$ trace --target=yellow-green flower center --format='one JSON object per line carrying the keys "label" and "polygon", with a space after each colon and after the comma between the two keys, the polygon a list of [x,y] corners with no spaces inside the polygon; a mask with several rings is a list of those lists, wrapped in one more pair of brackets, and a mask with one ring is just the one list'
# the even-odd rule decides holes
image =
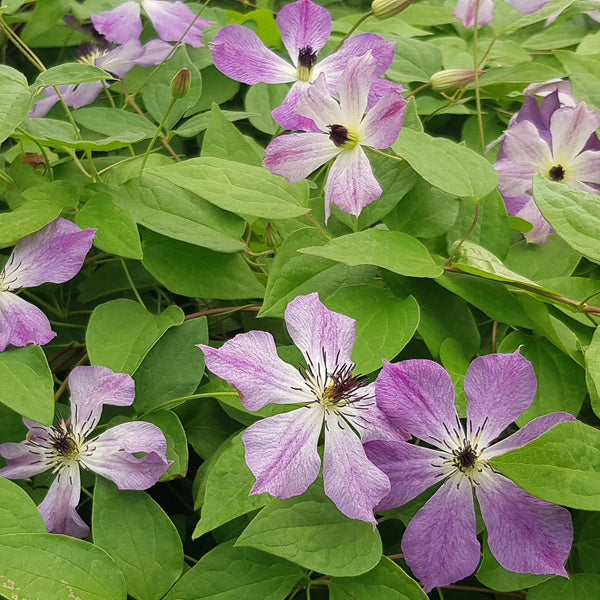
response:
{"label": "yellow-green flower center", "polygon": [[350,130],[342,125],[339,124],[327,125],[330,132],[329,137],[336,147],[338,147],[347,150],[353,149],[359,142],[359,136],[357,132]]}
{"label": "yellow-green flower center", "polygon": [[311,79],[313,69],[317,61],[317,55],[310,46],[305,46],[299,50],[297,70],[296,76],[299,81],[305,81],[309,82]]}

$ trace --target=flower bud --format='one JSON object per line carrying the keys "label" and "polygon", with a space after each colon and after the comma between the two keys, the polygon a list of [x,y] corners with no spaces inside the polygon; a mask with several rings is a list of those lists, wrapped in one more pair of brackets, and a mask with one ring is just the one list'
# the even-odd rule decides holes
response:
{"label": "flower bud", "polygon": [[266,226],[263,238],[263,241],[266,246],[271,249],[277,248],[281,242],[281,237],[278,233],[269,222]]}
{"label": "flower bud", "polygon": [[191,83],[191,72],[186,68],[181,68],[176,74],[171,81],[170,86],[171,95],[173,99],[179,99],[185,97],[189,91]]}
{"label": "flower bud", "polygon": [[[475,80],[475,71],[472,69],[446,69],[433,74],[430,79],[431,88],[435,91],[443,92],[447,91],[451,91],[461,87]],[[482,70],[478,70],[478,75],[481,75],[486,71]]]}
{"label": "flower bud", "polygon": [[400,13],[411,5],[415,0],[372,0],[371,9],[373,13],[377,18],[384,19],[388,18]]}

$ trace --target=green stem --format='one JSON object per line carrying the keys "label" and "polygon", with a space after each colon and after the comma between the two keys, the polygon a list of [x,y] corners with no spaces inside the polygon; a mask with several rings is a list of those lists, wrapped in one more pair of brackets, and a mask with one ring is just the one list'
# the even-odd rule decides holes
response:
{"label": "green stem", "polygon": [[469,229],[463,237],[459,242],[454,249],[447,262],[446,261],[446,266],[450,266],[452,263],[455,256],[459,250],[465,240],[470,236],[474,229],[478,221],[480,212],[480,206],[478,201],[475,201],[475,213],[472,224]]}
{"label": "green stem", "polygon": [[28,46],[10,27],[4,20],[0,13],[0,28],[17,48],[38,70],[42,72],[47,70],[45,66],[33,51]]}
{"label": "green stem", "polygon": [[369,151],[373,152],[387,158],[395,160],[399,162],[403,162],[406,160],[401,157],[383,152],[383,151],[376,149],[372,147],[368,147]]}
{"label": "green stem", "polygon": [[473,36],[473,60],[475,92],[478,125],[479,129],[481,146],[482,146],[482,151],[485,155],[485,141],[482,116],[478,69],[479,68],[478,51],[478,17],[480,5],[480,0],[476,0],[474,29]]}
{"label": "green stem", "polygon": [[156,141],[161,133],[170,113],[172,110],[177,100],[176,98],[172,98],[170,103],[152,139],[148,145],[144,153],[140,170],[140,176],[142,175],[145,166],[152,149]]}
{"label": "green stem", "polygon": [[351,28],[346,34],[340,41],[336,47],[333,52],[336,52],[343,45],[344,41],[350,37],[358,28],[361,24],[374,14],[372,10],[370,10],[359,18],[359,19]]}
{"label": "green stem", "polygon": [[129,284],[137,300],[143,308],[147,310],[147,309],[131,277],[125,261],[122,257],[119,257],[125,274]]}
{"label": "green stem", "polygon": [[259,312],[262,308],[261,306],[247,305],[242,306],[222,307],[218,308],[210,309],[189,314],[184,317],[184,320],[189,320],[200,317],[205,316],[220,315],[224,315],[236,312]]}

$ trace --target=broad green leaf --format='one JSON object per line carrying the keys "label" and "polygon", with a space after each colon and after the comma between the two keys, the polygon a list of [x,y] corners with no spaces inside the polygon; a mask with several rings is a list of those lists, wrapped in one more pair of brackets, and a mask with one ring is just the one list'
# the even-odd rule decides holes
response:
{"label": "broad green leaf", "polygon": [[260,82],[250,86],[246,95],[244,108],[245,106],[245,111],[261,115],[249,118],[252,125],[257,129],[262,132],[272,136],[281,131],[280,127],[271,116],[271,111],[282,103],[289,89],[289,84],[280,84],[274,85]]}
{"label": "broad green leaf", "polygon": [[186,116],[209,110],[213,104],[221,105],[234,97],[240,89],[240,83],[228,77],[222,73],[211,64],[201,71],[203,84],[202,93],[197,103],[187,112]]}
{"label": "broad green leaf", "polygon": [[595,262],[600,262],[600,205],[597,195],[568,187],[561,183],[550,181],[540,174],[535,174],[533,182],[533,193],[535,201],[544,216],[550,223],[560,237],[574,249]]}
{"label": "broad green leaf", "polygon": [[48,426],[52,424],[54,413],[54,388],[52,375],[43,351],[40,346],[31,344],[21,348],[11,347],[0,354],[0,401],[18,413],[29,419]]}
{"label": "broad green leaf", "polygon": [[406,574],[399,566],[384,556],[374,569],[364,574],[356,577],[332,577],[328,583],[329,594],[330,600],[426,600],[427,596],[417,582]]}
{"label": "broad green leaf", "polygon": [[541,436],[522,447],[508,452],[491,460],[493,466],[521,487],[533,495],[549,502],[584,510],[600,511],[600,431],[580,421],[559,423]]}
{"label": "broad green leaf", "polygon": [[92,131],[108,136],[118,136],[123,130],[137,134],[140,140],[152,138],[156,131],[156,126],[145,117],[135,113],[108,107],[86,107],[73,111],[73,117],[78,124]]}
{"label": "broad green leaf", "polygon": [[470,356],[466,356],[463,349],[458,341],[448,336],[441,344],[439,349],[440,361],[451,377],[453,383],[455,396],[455,404],[457,412],[460,418],[465,418],[467,415],[467,399],[464,390],[464,381],[465,375],[470,363]]}
{"label": "broad green leaf", "polygon": [[262,8],[245,13],[230,10],[226,10],[229,23],[244,24],[250,21],[254,22],[256,28],[256,32],[259,38],[263,41],[265,45],[271,48],[281,48],[282,45],[281,36],[277,27],[273,12],[267,9]]}
{"label": "broad green leaf", "polygon": [[[523,47],[529,50],[548,51],[578,45],[582,39],[582,28],[572,23],[560,23],[562,24],[550,27],[532,36],[523,43]],[[537,64],[538,67],[543,65]]]}
{"label": "broad green leaf", "polygon": [[116,372],[134,373],[146,355],[168,328],[183,323],[183,312],[179,307],[172,305],[159,315],[153,315],[135,301],[126,299],[118,299],[97,306],[91,315],[86,335],[86,344],[91,364],[107,366]]}
{"label": "broad green leaf", "polygon": [[[584,277],[570,276],[572,277],[558,277],[540,281],[544,285],[555,290],[561,295],[576,301],[582,302],[584,299],[586,305],[592,307],[600,308],[600,295],[594,295],[600,288],[600,280]],[[571,318],[589,327],[596,327],[596,321],[592,320],[583,312],[578,312],[577,307],[572,305],[550,299],[554,305]]]}
{"label": "broad green leaf", "polygon": [[600,513],[596,512],[578,512],[574,517],[575,538],[574,543],[575,556],[578,563],[584,572],[589,573],[594,573],[600,575]]}
{"label": "broad green leaf", "polygon": [[[511,22],[509,27],[505,31],[506,34],[516,30],[547,19],[557,13],[561,12],[572,4],[576,0],[553,0],[549,2],[539,10],[531,14],[519,15],[519,18]],[[544,80],[541,76],[539,80]]]}
{"label": "broad green leaf", "polygon": [[527,600],[596,600],[600,586],[600,575],[596,574],[582,573],[571,573],[568,579],[563,577],[555,577],[529,590],[527,594]]}
{"label": "broad green leaf", "polygon": [[234,547],[230,541],[214,548],[204,555],[193,568],[186,572],[165,597],[164,600],[241,600],[284,600],[296,582],[305,574],[304,570],[289,562],[251,548]]}
{"label": "broad green leaf", "polygon": [[72,537],[45,533],[27,533],[0,536],[0,559],[2,582],[11,585],[19,600],[27,598],[38,598],[46,600],[60,600],[70,598],[85,600],[126,600],[126,588],[122,573],[112,559],[100,548],[90,543]]}
{"label": "broad green leaf", "polygon": [[[480,87],[484,87],[501,83],[518,83],[525,84],[563,76],[562,72],[538,62],[526,62],[513,66],[491,68],[479,78]],[[475,87],[473,83],[466,85],[466,87],[471,89]]]}
{"label": "broad green leaf", "polygon": [[183,567],[183,550],[181,540],[175,526],[157,503],[146,492],[131,490],[120,491],[112,482],[97,476],[94,492],[92,521],[94,544],[107,552],[121,570],[125,579],[128,594],[139,600],[159,600],[169,589],[181,574]]}
{"label": "broad green leaf", "polygon": [[592,408],[597,415],[600,414],[600,399],[598,395],[600,391],[600,328],[596,328],[590,344],[586,349],[584,354],[585,358],[586,374],[586,379],[590,394]]}
{"label": "broad green leaf", "polygon": [[40,73],[33,84],[39,87],[44,87],[57,85],[74,84],[102,80],[115,80],[116,78],[106,71],[96,66],[82,63],[66,63],[52,67]]}
{"label": "broad green leaf", "polygon": [[386,74],[393,81],[406,83],[407,81],[428,82],[430,77],[436,72],[442,69],[442,54],[440,50],[431,44],[422,41],[406,38],[396,40],[394,60]]}
{"label": "broad green leaf", "polygon": [[0,64],[0,144],[10,135],[26,116],[32,104],[32,94],[28,87],[27,80],[24,75],[12,67]]}
{"label": "broad green leaf", "polygon": [[352,266],[368,264],[379,266],[399,274],[415,277],[426,277],[433,278],[438,277],[443,273],[442,268],[435,264],[425,246],[415,238],[400,232],[377,229],[369,229],[364,231],[350,234],[332,239],[322,246],[316,246],[300,249],[302,253],[319,256]]}
{"label": "broad green leaf", "polygon": [[446,138],[432,137],[427,134],[406,128],[402,128],[398,139],[392,148],[396,154],[405,159],[418,174],[434,186],[452,195],[470,197],[481,199],[496,188],[498,179],[494,167],[483,157],[465,146],[457,144]]}
{"label": "broad green leaf", "polygon": [[356,576],[371,570],[380,561],[382,549],[379,534],[368,522],[350,519],[339,512],[331,500],[325,496],[322,490],[313,485],[303,495],[283,500],[275,499],[259,512],[237,540],[236,546],[249,546],[294,562],[308,569],[333,576]]}
{"label": "broad green leaf", "polygon": [[308,191],[306,180],[292,185],[281,177],[271,174],[266,168],[233,162],[222,158],[202,157],[189,159],[169,166],[153,168],[148,171],[198,195],[223,209],[236,213],[271,219],[283,219],[297,217],[308,212],[308,208],[301,206],[307,201]]}
{"label": "broad green leaf", "polygon": [[554,54],[563,65],[569,77],[572,87],[574,96],[577,100],[586,102],[596,109],[596,111],[600,110],[600,79],[598,71],[598,66],[600,58],[597,45],[595,48],[596,54],[583,56],[578,53],[557,50]]}
{"label": "broad green leaf", "polygon": [[[184,122],[184,123],[174,130],[174,133],[181,137],[193,137],[204,131],[209,127],[211,118],[211,110],[194,116]],[[258,116],[258,113],[239,111],[234,111],[222,110],[221,113],[228,120],[232,122]]]}
{"label": "broad green leaf", "polygon": [[348,315],[356,320],[356,337],[351,359],[356,363],[356,372],[366,374],[382,367],[382,359],[392,360],[413,337],[419,323],[419,307],[413,296],[403,300],[396,297],[387,289],[373,286],[362,285],[342,288],[326,299],[325,304],[332,310]]}
{"label": "broad green leaf", "polygon": [[0,537],[7,534],[28,533],[46,533],[46,527],[36,506],[28,494],[18,485],[7,479],[0,477]]}

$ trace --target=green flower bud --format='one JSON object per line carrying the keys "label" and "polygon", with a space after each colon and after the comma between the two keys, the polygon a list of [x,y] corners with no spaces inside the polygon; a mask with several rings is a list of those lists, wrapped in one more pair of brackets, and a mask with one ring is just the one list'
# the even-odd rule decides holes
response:
{"label": "green flower bud", "polygon": [[411,5],[415,0],[372,0],[371,9],[373,13],[377,18],[384,19],[388,18],[400,13]]}
{"label": "green flower bud", "polygon": [[189,91],[191,83],[191,72],[186,68],[181,68],[176,74],[171,81],[170,86],[171,95],[173,99],[179,99],[185,97]]}
{"label": "green flower bud", "polygon": [[[472,69],[447,69],[434,73],[430,78],[431,88],[435,91],[443,92],[447,91],[451,91],[461,87],[475,80],[475,71]],[[484,74],[485,70],[479,70],[478,75]]]}

